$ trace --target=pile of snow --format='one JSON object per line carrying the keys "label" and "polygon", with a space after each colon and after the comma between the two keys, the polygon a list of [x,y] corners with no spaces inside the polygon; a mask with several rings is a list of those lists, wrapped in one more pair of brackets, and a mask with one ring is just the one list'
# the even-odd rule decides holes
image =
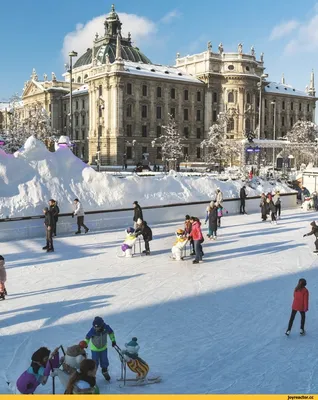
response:
{"label": "pile of snow", "polygon": [[[86,210],[111,209],[126,207],[132,207],[133,201],[138,200],[142,206],[178,203],[183,202],[204,201],[214,198],[215,192],[218,187],[222,190],[225,199],[238,197],[239,191],[243,184],[242,180],[222,182],[208,176],[196,177],[185,176],[172,171],[167,175],[147,177],[128,176],[123,179],[119,177],[97,172],[77,158],[68,148],[60,148],[54,153],[47,150],[43,143],[31,136],[26,142],[22,149],[10,156],[0,149],[0,218],[39,215],[50,198],[57,200],[59,204],[61,212],[71,212],[74,198],[79,198]],[[247,190],[249,196],[258,195],[264,191],[268,192],[277,189],[284,193],[293,191],[285,185],[280,183],[271,183],[255,179]]]}

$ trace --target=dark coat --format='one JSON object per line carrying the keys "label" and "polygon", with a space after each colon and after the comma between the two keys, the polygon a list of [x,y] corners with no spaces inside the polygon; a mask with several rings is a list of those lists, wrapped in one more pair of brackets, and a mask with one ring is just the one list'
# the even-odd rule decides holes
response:
{"label": "dark coat", "polygon": [[210,209],[209,214],[209,226],[210,230],[215,231],[217,230],[217,218],[218,216],[217,211],[217,207],[213,207],[215,208]]}
{"label": "dark coat", "polygon": [[272,200],[268,203],[267,202],[270,211],[273,213],[276,213],[276,208]]}
{"label": "dark coat", "polygon": [[261,212],[263,219],[266,219],[266,215],[269,213],[269,209],[268,204],[266,201],[266,198],[262,199],[261,199],[260,205],[261,209]]}
{"label": "dark coat", "polygon": [[142,210],[139,204],[134,208],[134,215],[133,220],[135,223],[139,219],[143,220],[143,215]]}
{"label": "dark coat", "polygon": [[316,238],[318,238],[318,227],[315,223],[315,225],[310,225],[312,226],[312,230],[308,233],[307,232],[306,236],[315,235]]}
{"label": "dark coat", "polygon": [[46,227],[53,227],[54,225],[54,218],[52,213],[51,210],[50,210],[45,213],[45,219],[44,223]]}
{"label": "dark coat", "polygon": [[50,211],[51,211],[55,222],[59,221],[58,220],[58,216],[60,211],[58,205],[55,203],[54,205],[50,206]]}
{"label": "dark coat", "polygon": [[245,200],[247,196],[245,189],[242,187],[240,190],[240,198],[241,200]]}
{"label": "dark coat", "polygon": [[152,239],[152,231],[150,227],[148,226],[146,221],[143,221],[142,225],[137,229],[136,229],[135,233],[137,237],[140,235],[142,235],[144,240],[147,241],[151,241]]}

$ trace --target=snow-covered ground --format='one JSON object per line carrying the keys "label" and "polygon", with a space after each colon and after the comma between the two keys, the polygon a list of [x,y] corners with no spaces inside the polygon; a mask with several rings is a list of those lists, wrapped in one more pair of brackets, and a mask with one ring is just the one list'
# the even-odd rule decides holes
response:
{"label": "snow-covered ground", "polygon": [[[116,378],[120,376],[120,363],[116,352],[109,348],[111,383],[107,384],[98,371],[98,383],[102,393],[318,393],[317,342],[318,320],[318,258],[313,252],[313,237],[302,238],[317,213],[304,213],[296,210],[285,212],[278,226],[260,222],[259,214],[224,217],[217,242],[204,242],[205,262],[194,266],[191,260],[176,262],[169,259],[175,229],[182,225],[167,223],[153,227],[154,240],[151,244],[152,255],[125,259],[115,257],[125,234],[120,231],[56,238],[54,254],[42,253],[43,240],[38,239],[1,244],[1,253],[6,257],[8,277],[7,287],[9,295],[5,301],[0,303],[0,346],[1,352],[0,393],[10,393],[6,380],[13,383],[28,365],[31,354],[39,347],[45,345],[52,349],[61,343],[66,347],[83,339],[96,315],[102,316],[115,332],[118,345],[121,347],[135,335],[141,347],[140,356],[150,364],[151,374],[162,376],[162,383],[136,388],[119,388]],[[306,325],[307,334],[304,338],[299,335],[299,316],[297,316],[290,338],[284,335],[290,313],[294,288],[301,277],[307,278],[310,302]],[[39,389],[39,393],[51,393],[51,380],[48,385]],[[61,394],[62,388],[58,383],[57,392]]]}
{"label": "snow-covered ground", "polygon": [[[0,218],[30,216],[42,214],[43,207],[47,206],[48,200],[52,198],[58,201],[61,213],[73,212],[72,203],[75,198],[79,198],[86,211],[124,208],[131,207],[133,201],[138,200],[142,206],[149,206],[176,203],[183,203],[213,199],[217,188],[221,189],[225,198],[234,198],[238,196],[243,183],[237,180],[225,182],[219,181],[209,176],[195,177],[178,174],[173,171],[169,174],[150,177],[128,176],[114,176],[104,173],[98,173],[78,159],[68,148],[60,148],[54,153],[48,151],[42,142],[30,137],[23,148],[14,155],[9,155],[0,149]],[[264,191],[271,191],[278,189],[284,194],[292,191],[289,187],[281,183],[272,183],[261,181],[246,189],[249,197],[259,195]]]}

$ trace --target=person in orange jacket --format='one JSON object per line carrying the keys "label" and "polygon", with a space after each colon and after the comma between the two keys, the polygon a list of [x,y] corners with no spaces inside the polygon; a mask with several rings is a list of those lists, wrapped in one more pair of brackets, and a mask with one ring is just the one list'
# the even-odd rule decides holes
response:
{"label": "person in orange jacket", "polygon": [[308,310],[309,298],[309,292],[306,287],[307,283],[305,279],[301,278],[298,283],[294,291],[294,298],[292,306],[292,310],[287,330],[285,333],[288,337],[292,327],[297,311],[299,311],[301,315],[301,325],[300,334],[303,335],[305,334],[304,325],[305,327],[305,314]]}

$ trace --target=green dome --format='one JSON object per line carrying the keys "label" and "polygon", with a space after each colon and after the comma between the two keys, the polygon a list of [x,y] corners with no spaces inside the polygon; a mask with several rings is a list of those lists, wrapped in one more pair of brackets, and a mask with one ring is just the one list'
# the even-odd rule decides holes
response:
{"label": "green dome", "polygon": [[[141,62],[147,64],[151,64],[151,62],[138,48],[131,45],[128,40],[121,39],[121,59],[134,62]],[[115,39],[110,39],[108,43],[100,45],[95,48],[95,54],[97,59],[100,63],[105,64],[106,62],[106,56],[108,53],[110,63],[114,63],[116,56],[116,48],[117,44]],[[75,68],[91,64],[93,60],[92,59],[92,49],[87,49],[86,53],[79,57],[74,65],[74,69]]]}

